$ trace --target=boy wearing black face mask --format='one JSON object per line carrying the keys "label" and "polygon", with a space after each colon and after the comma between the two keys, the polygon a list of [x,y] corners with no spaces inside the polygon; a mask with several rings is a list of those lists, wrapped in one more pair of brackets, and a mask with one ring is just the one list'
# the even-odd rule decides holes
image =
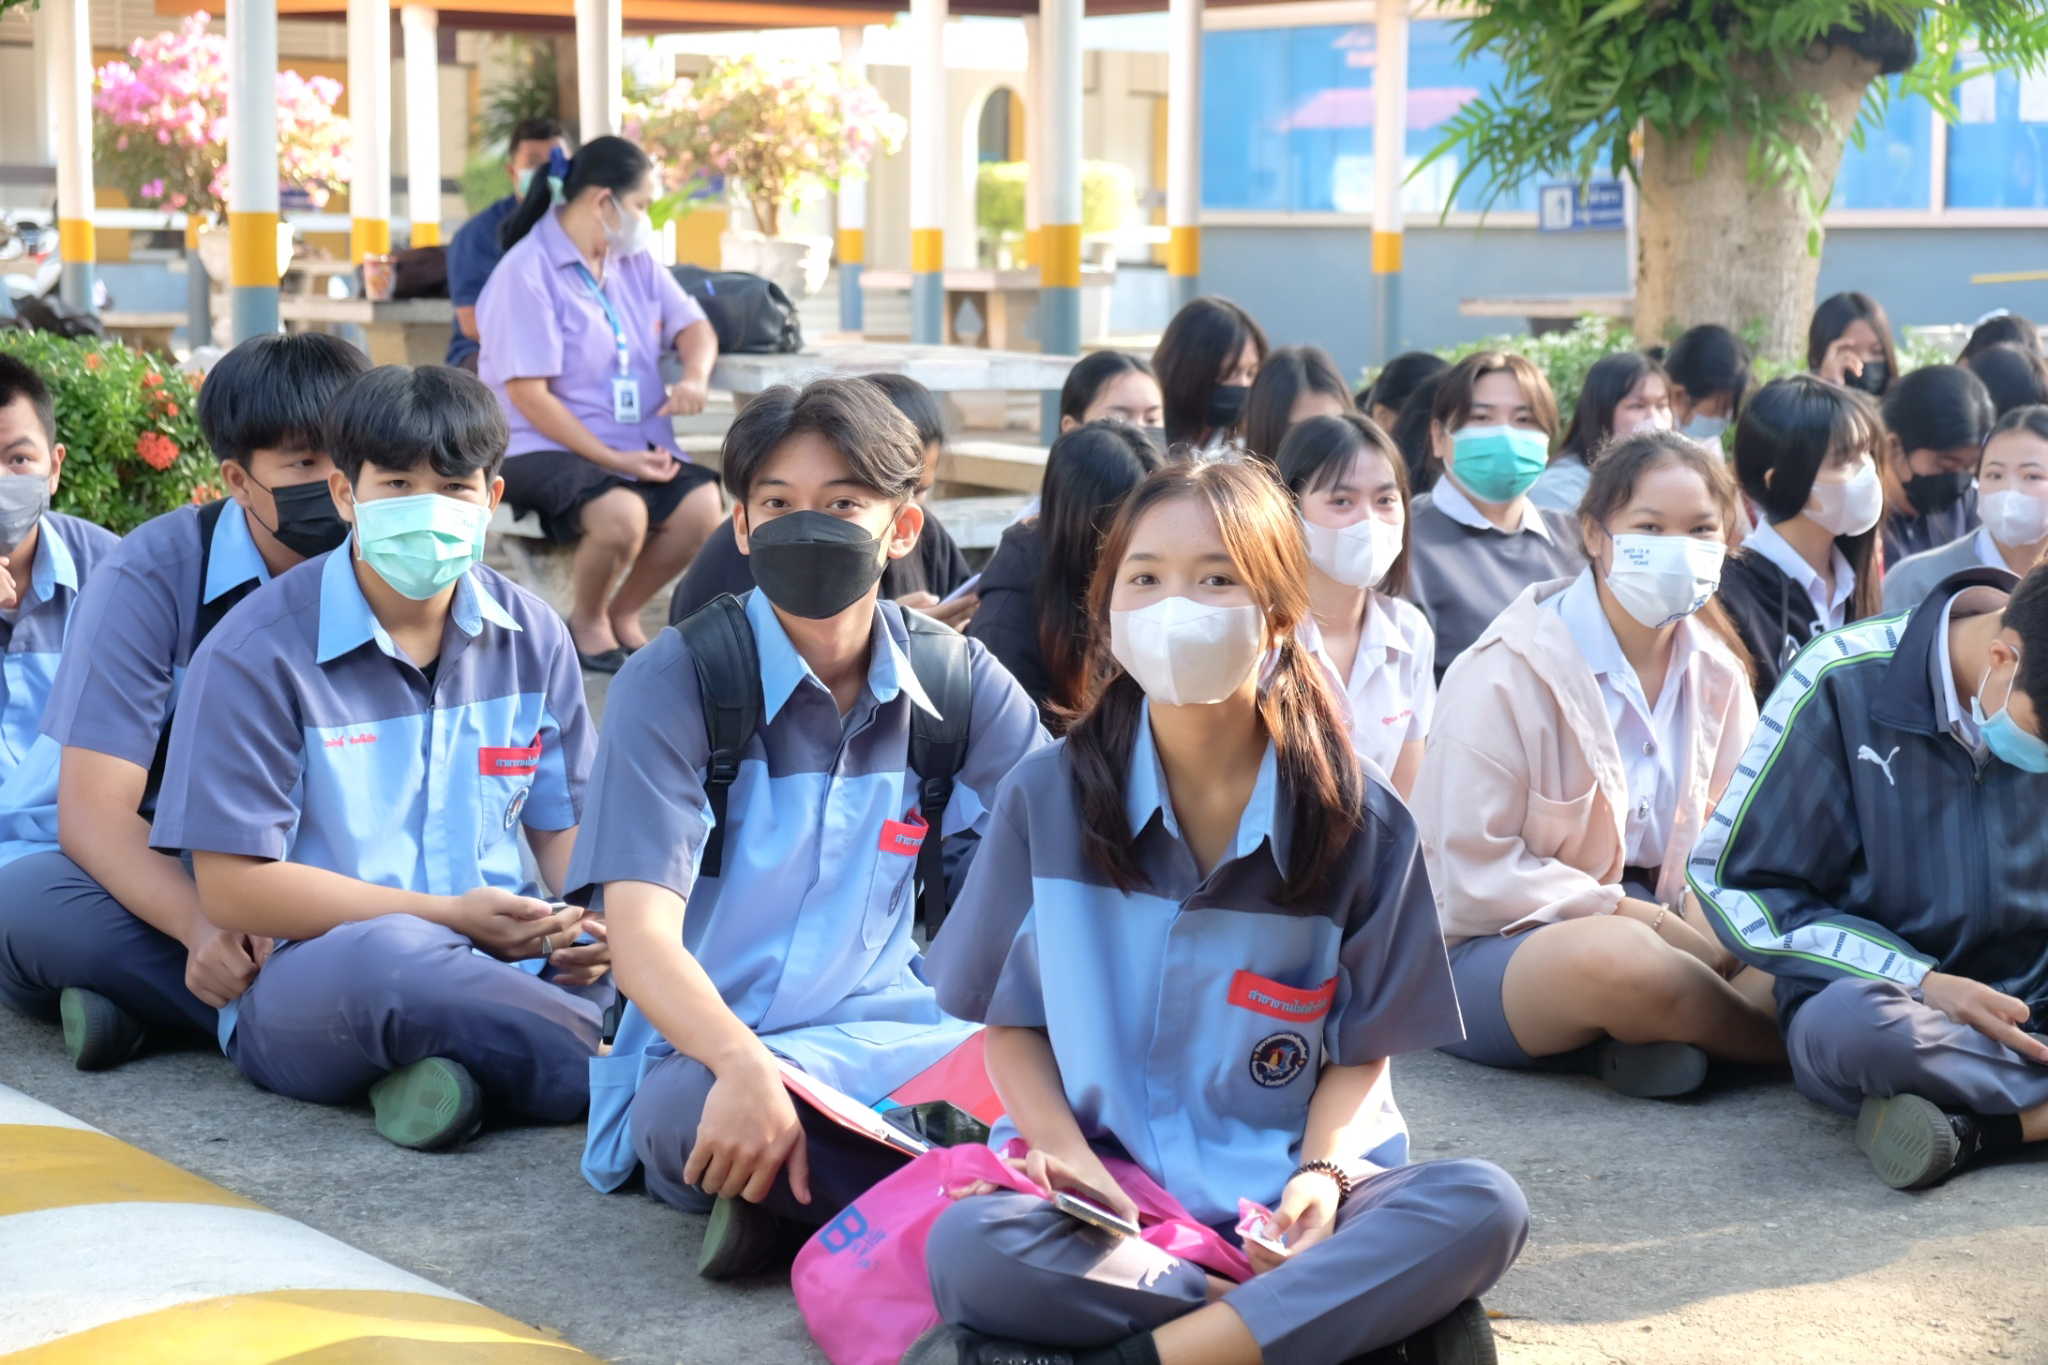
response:
{"label": "boy wearing black face mask", "polygon": [[[915,430],[869,383],[832,379],[765,392],[743,411],[726,437],[721,471],[736,504],[734,532],[758,586],[743,604],[759,675],[760,715],[715,817],[705,707],[743,698],[704,695],[689,640],[670,629],[634,657],[613,682],[568,883],[606,913],[619,989],[631,1000],[611,1055],[594,1060],[585,1176],[601,1190],[615,1189],[643,1164],[650,1194],[687,1212],[713,1211],[698,1269],[712,1279],[754,1273],[775,1249],[778,1218],[822,1224],[901,1160],[791,1102],[777,1058],[867,1106],[958,1048],[974,1031],[938,1010],[912,936],[914,869],[925,840],[979,835],[1004,775],[1046,740],[1033,705],[1008,674],[971,640],[971,707],[965,756],[939,829],[929,828],[909,760],[914,710],[937,711],[913,667],[903,611],[876,595],[885,562],[914,553],[924,515],[913,499],[922,461]],[[713,820],[723,825],[717,866],[705,853]]]}
{"label": "boy wearing black face mask", "polygon": [[158,516],[123,539],[81,594],[39,734],[0,795],[0,999],[31,1016],[61,1019],[66,1052],[83,1071],[118,1065],[139,1050],[147,1027],[214,1033],[217,1009],[246,990],[270,945],[215,929],[201,915],[194,882],[178,859],[149,850],[149,823],[182,674],[200,640],[236,602],[267,580],[340,543],[346,534],[330,495],[319,419],[329,397],[368,366],[366,356],[336,337],[307,333],[253,338],[222,357],[202,388],[197,411],[230,498]]}
{"label": "boy wearing black face mask", "polygon": [[1882,414],[1890,435],[1888,455],[1880,462],[1886,492],[1886,516],[1882,524],[1886,565],[1896,565],[1906,557],[1945,545],[1976,529],[1979,522],[1975,472],[1984,442],[1997,414],[1988,390],[1971,371],[1955,365],[1933,365],[1914,370],[1894,383],[1882,402]]}

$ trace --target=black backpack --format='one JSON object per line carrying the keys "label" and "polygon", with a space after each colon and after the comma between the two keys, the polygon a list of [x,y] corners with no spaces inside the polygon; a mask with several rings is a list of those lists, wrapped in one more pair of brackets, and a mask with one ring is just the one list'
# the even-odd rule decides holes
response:
{"label": "black backpack", "polygon": [[[194,652],[231,609],[256,589],[256,583],[243,583],[208,602],[204,597],[210,562],[211,544],[218,521],[227,508],[234,505],[230,499],[222,498],[202,505],[197,513],[201,545],[199,568],[200,600],[198,604],[193,645]],[[175,709],[175,704],[166,715],[160,732],[159,742],[147,776],[143,807],[147,809],[159,794],[165,771]]]}
{"label": "black backpack", "polygon": [[[947,910],[941,834],[943,817],[968,749],[972,695],[970,654],[966,637],[916,612],[901,613],[908,632],[908,655],[914,675],[940,714],[935,718],[922,708],[912,707],[908,759],[918,779],[919,810],[929,827],[917,858],[916,872],[928,939],[936,937]],[[723,593],[675,625],[691,649],[711,753],[704,785],[714,822],[701,855],[700,876],[720,876],[728,793],[738,774],[742,751],[761,725],[764,708],[756,645],[743,600]]]}
{"label": "black backpack", "polygon": [[796,307],[780,286],[763,277],[743,272],[715,272],[686,264],[670,268],[678,284],[703,308],[716,333],[721,353],[792,353],[802,349],[803,343]]}

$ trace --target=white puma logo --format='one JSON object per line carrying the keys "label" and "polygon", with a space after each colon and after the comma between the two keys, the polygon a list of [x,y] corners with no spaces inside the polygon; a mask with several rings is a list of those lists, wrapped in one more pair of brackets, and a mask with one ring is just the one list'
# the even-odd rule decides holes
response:
{"label": "white puma logo", "polygon": [[1896,782],[1891,770],[1891,764],[1900,750],[1896,745],[1889,755],[1881,757],[1868,745],[1860,746],[1857,756],[1858,760],[1870,762],[1880,767],[1885,773],[1889,785],[1896,787]]}

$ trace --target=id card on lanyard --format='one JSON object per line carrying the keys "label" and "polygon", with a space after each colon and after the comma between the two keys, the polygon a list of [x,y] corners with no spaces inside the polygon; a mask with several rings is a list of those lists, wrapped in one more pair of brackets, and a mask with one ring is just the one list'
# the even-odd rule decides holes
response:
{"label": "id card on lanyard", "polygon": [[616,308],[587,267],[579,261],[577,267],[585,283],[600,304],[610,325],[615,341],[619,372],[612,379],[614,420],[620,424],[638,425],[642,419],[639,384],[630,371],[631,358],[626,332]]}

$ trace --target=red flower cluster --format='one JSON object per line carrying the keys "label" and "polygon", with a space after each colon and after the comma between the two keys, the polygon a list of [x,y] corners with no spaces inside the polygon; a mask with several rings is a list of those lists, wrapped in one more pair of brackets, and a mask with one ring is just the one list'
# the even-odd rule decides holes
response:
{"label": "red flower cluster", "polygon": [[144,462],[157,471],[166,471],[174,464],[181,452],[175,441],[159,432],[143,432],[137,439],[136,453]]}

